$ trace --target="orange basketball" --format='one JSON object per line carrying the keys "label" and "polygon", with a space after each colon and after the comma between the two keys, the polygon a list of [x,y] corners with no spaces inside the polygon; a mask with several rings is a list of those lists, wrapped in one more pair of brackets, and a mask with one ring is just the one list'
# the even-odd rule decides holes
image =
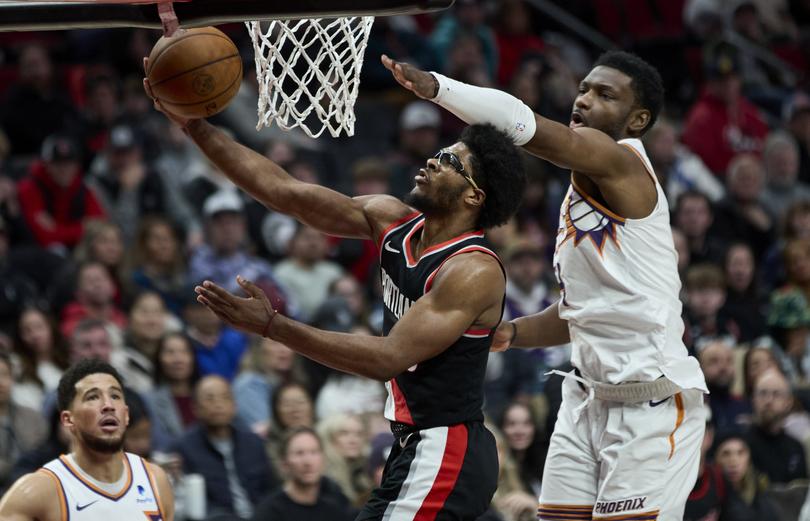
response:
{"label": "orange basketball", "polygon": [[203,118],[211,116],[223,110],[240,88],[242,77],[242,63],[238,50],[229,37],[214,27],[205,27],[177,31],[172,37],[161,37],[150,53],[146,74],[153,94],[167,110],[186,118]]}

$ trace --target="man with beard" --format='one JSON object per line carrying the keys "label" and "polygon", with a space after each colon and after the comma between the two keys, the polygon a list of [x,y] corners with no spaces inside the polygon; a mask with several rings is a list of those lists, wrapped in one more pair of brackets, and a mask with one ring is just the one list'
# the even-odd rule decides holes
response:
{"label": "man with beard", "polygon": [[383,337],[352,335],[314,329],[277,313],[258,286],[240,276],[236,279],[248,298],[239,298],[208,280],[196,288],[198,299],[226,322],[247,331],[277,340],[303,355],[332,368],[385,382],[388,392],[385,414],[397,439],[381,483],[359,515],[357,520],[475,519],[486,511],[498,483],[498,462],[494,438],[483,424],[483,383],[489,347],[504,310],[505,276],[501,263],[484,238],[484,230],[504,223],[516,212],[526,180],[517,150],[507,136],[490,125],[473,125],[464,130],[458,141],[427,160],[414,178],[415,184],[405,203],[387,195],[349,197],[317,185],[299,182],[270,160],[238,144],[203,120],[185,120],[170,113],[156,101],[156,107],[184,128],[211,161],[238,186],[275,211],[291,215],[307,225],[329,235],[376,240],[379,251],[385,312]]}
{"label": "man with beard", "polygon": [[120,376],[112,366],[99,360],[87,359],[77,363],[65,372],[58,385],[58,400],[61,424],[72,434],[72,452],[51,461],[38,470],[19,479],[0,502],[0,519],[7,521],[58,521],[68,519],[80,521],[107,521],[111,519],[149,519],[153,521],[171,521],[174,517],[173,491],[163,470],[139,457],[122,450],[129,417]]}
{"label": "man with beard", "polygon": [[732,345],[725,339],[715,339],[698,348],[698,357],[710,392],[708,401],[712,412],[713,425],[718,432],[741,429],[747,427],[751,419],[751,407],[747,400],[734,394],[731,388],[735,378],[736,371],[734,363],[734,354]]}
{"label": "man with beard", "polygon": [[755,382],[752,395],[753,409],[753,423],[748,434],[748,439],[751,450],[751,458],[755,467],[765,473],[771,483],[787,483],[794,480],[807,478],[806,456],[802,444],[785,432],[785,422],[793,406],[793,393],[785,376],[778,369],[768,369]]}
{"label": "man with beard", "polygon": [[492,123],[528,152],[571,171],[571,185],[562,204],[553,265],[562,293],[560,301],[540,312],[502,324],[494,337],[493,348],[557,346],[571,341],[573,371],[564,374],[562,403],[545,464],[538,516],[541,520],[682,520],[685,503],[697,476],[705,422],[703,395],[707,388],[697,360],[689,356],[682,340],[680,285],[667,201],[639,138],[653,126],[664,101],[660,73],[636,55],[613,50],[602,55],[580,84],[568,126],[535,114],[527,105],[507,93],[466,84],[383,57],[383,62],[403,87],[446,108],[468,124]]}

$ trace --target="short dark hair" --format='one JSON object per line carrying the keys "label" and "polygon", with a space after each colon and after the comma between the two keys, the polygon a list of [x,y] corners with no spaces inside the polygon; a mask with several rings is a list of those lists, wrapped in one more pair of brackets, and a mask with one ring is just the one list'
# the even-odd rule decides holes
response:
{"label": "short dark hair", "polygon": [[116,379],[123,390],[124,386],[122,378],[116,369],[108,363],[97,359],[83,359],[67,369],[60,380],[58,386],[58,408],[60,412],[68,410],[76,394],[76,384],[87,376],[94,374],[108,374],[112,376]]}
{"label": "short dark hair", "polygon": [[643,134],[653,127],[661,110],[664,100],[664,88],[662,79],[657,69],[637,55],[623,51],[607,51],[600,56],[594,64],[594,67],[601,66],[609,67],[618,70],[631,78],[631,84],[638,106],[650,111],[650,121],[641,133]]}
{"label": "short dark hair", "polygon": [[470,161],[473,169],[472,176],[478,185],[487,195],[478,219],[477,226],[486,229],[506,223],[518,210],[526,184],[526,175],[519,151],[510,138],[490,124],[475,124],[467,127],[462,133],[459,139],[471,153]]}
{"label": "short dark hair", "polygon": [[286,459],[287,452],[291,441],[298,436],[304,434],[310,434],[317,440],[321,449],[323,449],[323,443],[319,435],[313,428],[303,426],[292,429],[285,433],[281,441],[278,455],[280,455],[282,459]]}

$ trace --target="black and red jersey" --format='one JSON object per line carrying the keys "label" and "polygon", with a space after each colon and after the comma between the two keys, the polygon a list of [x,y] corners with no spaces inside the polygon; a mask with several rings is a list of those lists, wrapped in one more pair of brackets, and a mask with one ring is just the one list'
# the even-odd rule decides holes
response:
{"label": "black and red jersey", "polygon": [[[463,422],[483,420],[483,385],[488,355],[494,330],[470,328],[444,351],[435,357],[417,364],[386,383],[388,394],[384,415],[388,420],[424,428],[453,425]],[[427,248],[417,260],[411,252],[411,241],[423,229],[425,218],[421,213],[414,213],[391,225],[383,233],[379,243],[384,311],[384,334],[388,334],[400,318],[409,310],[413,303],[429,291],[436,275],[442,266],[449,258],[466,253],[479,252],[498,258],[484,237],[483,230],[466,233],[447,241]]]}

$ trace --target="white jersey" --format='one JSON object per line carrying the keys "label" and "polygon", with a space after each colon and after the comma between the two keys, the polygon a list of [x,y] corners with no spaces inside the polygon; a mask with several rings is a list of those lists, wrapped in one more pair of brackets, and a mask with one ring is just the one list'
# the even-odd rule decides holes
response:
{"label": "white jersey", "polygon": [[64,455],[47,463],[38,471],[46,473],[55,479],[59,498],[61,504],[62,520],[77,521],[108,521],[113,520],[162,521],[164,511],[159,501],[156,482],[143,459],[133,454],[124,453],[125,473],[118,491],[109,491],[101,488],[101,484],[79,468],[71,459]]}
{"label": "white jersey", "polygon": [[554,268],[562,290],[559,306],[560,317],[568,321],[572,348],[572,363],[587,379],[610,384],[652,381],[665,376],[684,389],[695,388],[706,391],[705,381],[697,360],[689,356],[682,340],[684,326],[681,317],[682,304],[679,299],[680,283],[665,194],[657,180],[643,146],[638,139],[626,139],[618,142],[630,148],[641,158],[656,186],[657,202],[651,214],[641,219],[626,219],[610,211],[572,183],[562,204],[554,258]]}

